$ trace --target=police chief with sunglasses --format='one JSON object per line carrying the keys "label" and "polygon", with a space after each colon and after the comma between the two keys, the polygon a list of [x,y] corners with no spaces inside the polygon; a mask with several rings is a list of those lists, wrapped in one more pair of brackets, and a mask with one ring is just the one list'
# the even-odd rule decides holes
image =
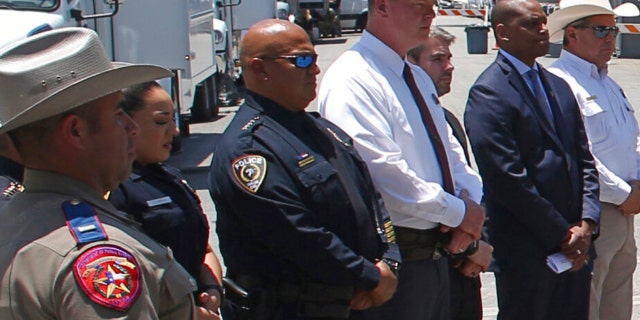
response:
{"label": "police chief with sunglasses", "polygon": [[[361,310],[380,305],[390,299],[396,288],[400,257],[389,215],[378,192],[374,188],[367,167],[353,147],[351,138],[335,125],[313,113],[303,111],[316,96],[316,78],[320,71],[316,63],[317,56],[307,33],[295,24],[281,20],[265,20],[255,24],[241,42],[241,60],[248,94],[215,150],[210,173],[210,191],[217,209],[217,231],[227,271],[225,282],[226,298],[230,303],[234,319],[362,319]],[[223,310],[223,317],[228,318],[227,311]]]}
{"label": "police chief with sunglasses", "polygon": [[608,0],[563,0],[559,11],[554,12],[549,18],[549,29],[551,40],[563,40],[563,49],[558,60],[548,69],[568,82],[579,106],[583,118],[591,152],[596,160],[600,183],[600,200],[602,207],[600,218],[600,236],[592,242],[598,257],[594,260],[589,303],[589,319],[615,320],[632,318],[632,277],[636,264],[636,246],[634,240],[634,215],[640,212],[640,178],[637,170],[640,159],[640,147],[637,123],[633,108],[623,90],[608,74],[608,62],[615,50],[616,36],[619,31],[615,18],[615,14],[637,15],[638,9],[631,2],[612,10]]}

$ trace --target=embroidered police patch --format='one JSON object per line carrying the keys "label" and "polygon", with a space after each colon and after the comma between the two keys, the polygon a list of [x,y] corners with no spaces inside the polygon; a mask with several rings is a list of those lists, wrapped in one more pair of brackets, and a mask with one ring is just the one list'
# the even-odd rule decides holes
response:
{"label": "embroidered police patch", "polygon": [[80,255],[73,264],[73,270],[76,280],[86,295],[93,301],[103,306],[123,312],[127,310],[137,298],[140,292],[140,285],[141,277],[137,262],[133,256],[128,252],[118,247],[106,245],[108,246],[98,246],[91,248]]}
{"label": "embroidered police patch", "polygon": [[236,159],[232,163],[232,169],[235,177],[242,187],[248,191],[253,193],[257,192],[263,181],[266,173],[267,163],[265,158],[259,155],[246,155]]}

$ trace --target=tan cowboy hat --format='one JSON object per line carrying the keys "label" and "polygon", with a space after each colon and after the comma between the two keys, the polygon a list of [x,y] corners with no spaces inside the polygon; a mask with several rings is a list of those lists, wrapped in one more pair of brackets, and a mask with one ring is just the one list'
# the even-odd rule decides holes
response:
{"label": "tan cowboy hat", "polygon": [[612,10],[609,0],[562,0],[560,3],[560,9],[552,13],[548,18],[548,22],[547,26],[549,31],[550,37],[549,41],[553,43],[558,43],[563,41],[564,33],[564,28],[573,22],[590,16],[599,15],[611,15],[623,17],[629,17],[638,16],[640,12],[635,4],[631,3],[624,3]]}
{"label": "tan cowboy hat", "polygon": [[96,33],[92,30],[85,28],[65,28],[42,33],[25,39],[0,49],[0,134],[28,124],[60,114],[129,86],[153,80],[173,76],[170,71],[161,67],[150,65],[135,65],[126,63],[112,62],[107,56]]}

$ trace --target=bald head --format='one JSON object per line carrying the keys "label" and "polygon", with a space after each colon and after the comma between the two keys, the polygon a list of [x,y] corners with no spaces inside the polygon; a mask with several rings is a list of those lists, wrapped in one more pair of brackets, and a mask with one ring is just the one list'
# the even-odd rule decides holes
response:
{"label": "bald head", "polygon": [[319,72],[319,67],[315,64],[316,54],[313,45],[307,33],[300,26],[285,20],[268,19],[258,22],[250,28],[240,44],[240,55],[245,83],[248,90],[274,101],[289,110],[303,110],[315,97],[316,77]]}
{"label": "bald head", "polygon": [[498,0],[496,4],[492,10],[491,19],[492,27],[495,31],[495,26],[498,24],[503,24],[507,25],[511,23],[515,16],[520,13],[520,7],[524,2],[528,2],[530,0]]}
{"label": "bald head", "polygon": [[240,56],[243,68],[246,69],[248,63],[253,58],[264,56],[275,56],[287,51],[290,46],[289,41],[291,36],[306,38],[310,41],[306,32],[298,25],[285,20],[273,19],[266,19],[258,22],[252,26],[244,37],[240,44]]}
{"label": "bald head", "polygon": [[546,26],[547,18],[539,2],[535,0],[499,0],[492,13],[492,25],[497,44],[504,50],[529,66],[533,66],[537,57],[543,56],[548,52],[549,46],[549,33]]}

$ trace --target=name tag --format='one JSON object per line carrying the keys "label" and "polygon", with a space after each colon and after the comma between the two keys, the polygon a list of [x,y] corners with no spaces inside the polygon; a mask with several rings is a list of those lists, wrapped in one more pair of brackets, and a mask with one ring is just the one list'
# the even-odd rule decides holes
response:
{"label": "name tag", "polygon": [[172,201],[171,197],[167,196],[168,197],[164,197],[147,201],[147,205],[150,207],[153,207],[169,203],[172,203]]}

